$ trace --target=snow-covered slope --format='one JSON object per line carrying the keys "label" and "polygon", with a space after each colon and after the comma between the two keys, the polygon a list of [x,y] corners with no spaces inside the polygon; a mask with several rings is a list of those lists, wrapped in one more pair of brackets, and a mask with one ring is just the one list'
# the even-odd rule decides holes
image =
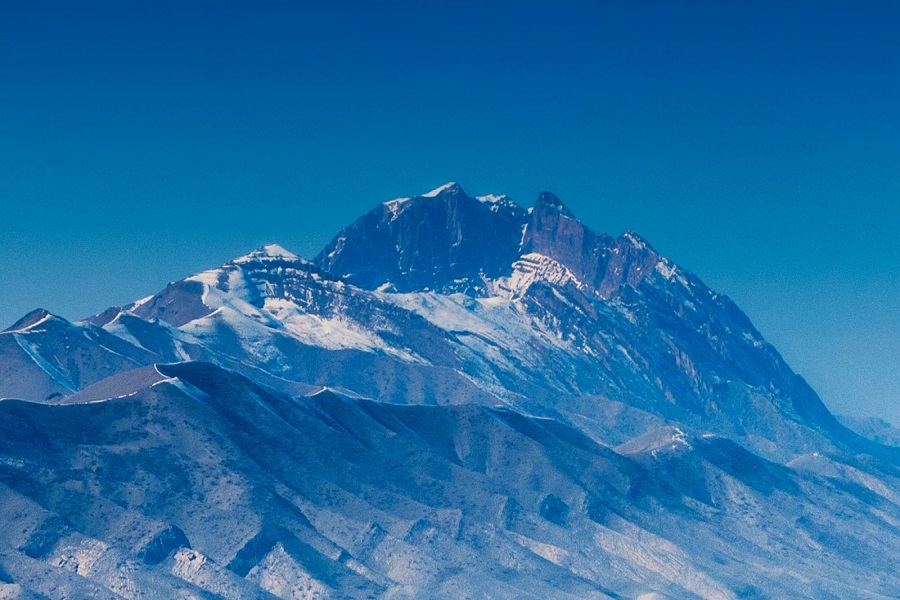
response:
{"label": "snow-covered slope", "polygon": [[865,439],[841,426],[736,306],[631,232],[614,237],[589,230],[556,195],[544,192],[527,211],[505,196],[470,197],[455,183],[428,193],[381,204],[342,231],[311,263],[274,244],[172,284],[150,297],[73,324],[39,310],[0,334],[0,397],[22,398],[0,402],[0,423],[9,433],[0,443],[0,481],[24,526],[0,545],[0,575],[39,594],[55,587],[71,595],[136,594],[308,597],[467,597],[485,590],[491,597],[626,597],[656,593],[666,597],[890,597],[900,592],[890,567],[899,557],[900,450]]}
{"label": "snow-covered slope", "polygon": [[76,325],[39,308],[25,316],[5,331],[0,332],[0,397],[15,397],[41,401],[53,401],[116,373],[147,364],[154,358],[151,354],[123,339],[89,323]]}

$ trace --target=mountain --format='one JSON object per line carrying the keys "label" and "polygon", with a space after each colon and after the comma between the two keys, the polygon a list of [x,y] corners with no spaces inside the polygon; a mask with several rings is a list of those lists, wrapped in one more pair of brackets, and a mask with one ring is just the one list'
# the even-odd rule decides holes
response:
{"label": "mountain", "polygon": [[149,364],[153,357],[149,352],[89,323],[73,324],[42,309],[36,309],[21,319],[0,334],[0,395],[47,401],[62,397],[116,373]]}
{"label": "mountain", "polygon": [[[627,232],[615,238],[590,231],[555,195],[543,191],[530,211],[523,211],[507,200],[493,203],[486,212],[482,200],[467,197],[457,184],[449,184],[422,196],[384,203],[343,230],[314,261],[317,265],[421,316],[454,336],[454,352],[467,357],[465,372],[502,397],[519,396],[514,403],[534,412],[565,412],[571,420],[600,419],[606,403],[583,402],[585,396],[599,395],[653,413],[740,438],[767,456],[787,460],[795,449],[813,440],[808,448],[835,443],[851,449],[869,450],[870,444],[840,426],[805,382],[792,371],[731,300],[709,289],[698,278],[660,255],[641,237]],[[499,260],[489,270],[499,276],[487,280],[483,271],[462,270],[442,279],[438,276],[457,266],[447,255],[433,252],[409,231],[437,231],[449,223],[457,247],[480,248],[486,238],[507,245],[495,253]],[[507,223],[518,223],[516,233],[492,237],[484,231],[504,231]],[[462,280],[466,295],[450,294]],[[399,286],[407,294],[379,293]],[[416,287],[419,273],[433,276]],[[372,231],[380,233],[377,244],[372,242]]]}
{"label": "mountain", "polygon": [[509,273],[511,265],[518,255],[517,250],[528,213],[505,196],[469,197],[457,183],[449,183],[421,196],[402,198],[383,203],[340,232],[315,259],[315,263],[327,271],[342,275],[347,282],[366,289],[380,288],[400,292],[432,289],[443,292],[460,291],[482,295],[489,280]]}
{"label": "mountain", "polygon": [[900,546],[900,450],[863,437],[842,426],[736,305],[629,231],[616,237],[590,231],[557,196],[543,191],[529,210],[505,196],[469,197],[458,184],[380,204],[344,229],[310,262],[274,244],[169,285],[157,294],[74,323],[38,310],[0,334],[0,495],[9,527],[0,539],[0,593],[90,597],[455,597],[888,598],[900,595],[895,568]]}
{"label": "mountain", "polygon": [[874,417],[867,418],[842,415],[836,417],[843,425],[866,438],[877,442],[881,444],[892,446],[900,446],[900,429],[885,420]]}

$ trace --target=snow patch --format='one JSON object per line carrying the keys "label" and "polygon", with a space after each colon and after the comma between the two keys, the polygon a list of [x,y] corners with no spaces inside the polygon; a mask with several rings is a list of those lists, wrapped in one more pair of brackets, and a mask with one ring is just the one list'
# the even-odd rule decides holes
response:
{"label": "snow patch", "polygon": [[41,325],[52,319],[54,315],[47,313],[41,318],[37,321],[21,329],[17,330],[17,332],[44,331],[46,330],[37,330],[36,328]]}
{"label": "snow patch", "polygon": [[41,354],[37,345],[29,341],[23,336],[16,333],[13,336],[19,346],[30,356],[33,361],[57,383],[63,387],[72,391],[77,391],[77,387],[55,366],[45,359]]}
{"label": "snow patch", "polygon": [[392,200],[384,202],[383,204],[391,213],[391,220],[395,220],[399,215],[402,211],[402,208],[410,202],[411,198],[399,198]]}
{"label": "snow patch", "polygon": [[293,302],[278,298],[266,298],[263,310],[284,326],[285,330],[304,344],[337,350],[352,349],[389,354],[408,362],[420,362],[421,358],[417,357],[402,349],[395,348],[383,340],[375,333],[364,329],[348,319],[341,317],[326,317],[305,312]]}
{"label": "snow patch", "polygon": [[669,260],[662,259],[655,265],[655,270],[668,280],[671,280],[677,271],[677,267],[673,264],[668,261]]}
{"label": "snow patch", "polygon": [[530,253],[522,256],[513,264],[514,272],[508,277],[497,280],[497,288],[500,292],[513,297],[521,295],[535,282],[547,283],[560,286],[573,285],[582,290],[585,286],[570,269],[561,263],[547,256],[537,253]]}
{"label": "snow patch", "polygon": [[263,246],[256,250],[233,260],[233,264],[243,264],[254,261],[267,260],[301,260],[297,255],[287,250],[279,244],[272,243]]}
{"label": "snow patch", "polygon": [[759,348],[763,347],[764,342],[750,332],[746,331],[741,335],[745,340],[751,343],[754,347]]}
{"label": "snow patch", "polygon": [[459,185],[455,182],[449,182],[422,195],[422,197],[428,198],[432,198],[437,196],[446,191],[459,191]]}
{"label": "snow patch", "polygon": [[647,244],[635,234],[627,231],[622,234],[622,237],[626,240],[635,248],[641,250],[647,249]]}

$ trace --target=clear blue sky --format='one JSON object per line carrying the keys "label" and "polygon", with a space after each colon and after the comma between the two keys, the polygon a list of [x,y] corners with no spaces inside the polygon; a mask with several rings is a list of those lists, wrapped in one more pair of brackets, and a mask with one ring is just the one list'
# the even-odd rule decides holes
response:
{"label": "clear blue sky", "polygon": [[900,8],[889,2],[604,2],[592,9],[578,3],[371,2],[87,2],[4,2],[0,14],[0,318],[4,326],[37,305],[74,319],[154,292],[167,283],[272,241],[311,257],[342,226],[381,200],[422,192],[454,179],[472,193],[507,193],[528,206],[542,189],[554,190],[590,226],[613,234],[631,229],[742,305],[764,334],[838,412],[878,415],[900,423]]}

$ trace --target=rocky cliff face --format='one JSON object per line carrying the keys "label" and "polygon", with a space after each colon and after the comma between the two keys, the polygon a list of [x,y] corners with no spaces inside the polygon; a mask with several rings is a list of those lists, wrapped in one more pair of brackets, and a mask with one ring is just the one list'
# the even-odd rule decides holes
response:
{"label": "rocky cliff face", "polygon": [[434,290],[442,292],[463,291],[476,294],[484,291],[485,281],[508,273],[516,255],[527,215],[525,211],[503,196],[468,197],[458,184],[448,184],[424,195],[393,200],[383,203],[340,232],[315,259],[316,264],[325,270],[343,277],[350,283],[366,289],[382,288],[399,292]]}
{"label": "rocky cliff face", "polygon": [[311,263],[274,244],[173,284],[147,298],[76,323],[36,311],[0,334],[0,397],[20,398],[0,401],[0,504],[17,526],[0,534],[0,578],[11,589],[61,597],[216,596],[229,597],[463,597],[485,592],[495,597],[629,597],[654,593],[669,597],[897,597],[900,586],[893,569],[900,546],[900,451],[865,439],[843,428],[734,304],[630,232],[615,237],[593,232],[547,191],[527,210],[503,196],[470,197],[456,184],[426,194],[385,202],[349,225]]}
{"label": "rocky cliff face", "polygon": [[[522,401],[530,411],[556,410],[570,398],[594,394],[623,401],[646,410],[742,437],[767,456],[788,459],[796,447],[808,448],[798,439],[797,428],[805,429],[821,443],[823,436],[850,448],[863,449],[867,443],[837,424],[810,388],[795,375],[736,305],[657,252],[637,234],[626,232],[617,237],[591,231],[553,193],[543,192],[527,212],[507,198],[489,203],[468,197],[457,184],[449,184],[426,195],[386,203],[341,232],[315,260],[317,265],[367,290],[409,292],[401,298],[386,292],[380,296],[415,312],[439,328],[459,327],[466,335],[455,335],[456,354],[471,353],[466,372],[476,380],[504,378],[498,395],[510,392],[531,399],[549,394],[557,400]],[[510,338],[501,339],[492,312],[498,305],[516,312],[525,327]],[[489,267],[449,273],[450,260],[452,248],[480,248],[473,263]],[[484,366],[485,338],[502,356]],[[448,292],[464,292],[475,300],[448,298]],[[481,338],[468,335],[471,328],[487,331]],[[417,237],[414,232],[443,232]],[[382,237],[376,246],[373,231]]]}

